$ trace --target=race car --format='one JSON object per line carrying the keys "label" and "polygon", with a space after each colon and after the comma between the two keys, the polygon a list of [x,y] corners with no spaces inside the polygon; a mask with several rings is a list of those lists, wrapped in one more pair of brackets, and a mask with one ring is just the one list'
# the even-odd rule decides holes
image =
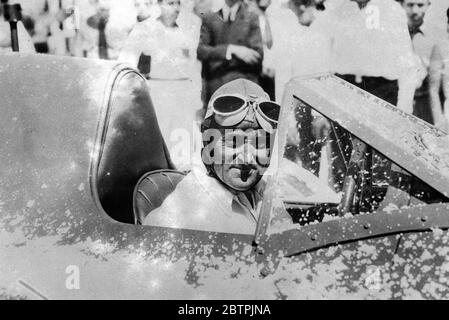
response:
{"label": "race car", "polygon": [[[136,71],[120,63],[65,57],[18,54],[0,55],[1,127],[0,161],[0,297],[10,299],[236,299],[449,298],[449,203],[449,139],[447,134],[332,75],[327,74],[291,80],[285,92],[272,166],[256,232],[252,235],[235,234],[136,225],[139,218],[135,196],[143,177],[177,177],[170,188],[154,194],[162,202],[184,176],[174,168],[160,132],[145,78]],[[326,118],[330,124],[328,156],[321,155],[321,173],[310,172],[310,176],[320,179],[334,188],[340,200],[315,197],[321,191],[313,189],[301,175],[288,185],[295,186],[305,197],[295,198],[284,187],[287,168],[281,165],[284,158],[307,171],[305,162],[291,158],[290,132],[297,130],[300,138],[305,129],[297,124],[304,116],[314,113]],[[155,183],[166,185],[167,179],[156,179]]]}

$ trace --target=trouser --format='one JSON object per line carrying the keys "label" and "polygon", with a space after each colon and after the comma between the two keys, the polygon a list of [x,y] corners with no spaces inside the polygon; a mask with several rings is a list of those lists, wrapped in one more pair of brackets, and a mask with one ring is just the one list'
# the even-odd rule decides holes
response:
{"label": "trouser", "polygon": [[413,109],[413,115],[431,124],[434,124],[434,121],[430,106],[430,98],[428,94],[424,94],[424,95],[415,96],[414,98]]}
{"label": "trouser", "polygon": [[416,89],[414,97],[413,106],[413,115],[431,124],[434,124],[434,121],[430,102],[429,87],[429,79],[430,78],[426,77],[423,82],[420,88]]}
{"label": "trouser", "polygon": [[271,77],[264,75],[260,75],[259,78],[259,83],[260,85],[263,89],[270,97],[271,101],[275,101],[276,97],[275,96],[275,79],[272,77]]}
{"label": "trouser", "polygon": [[398,97],[398,93],[399,89],[397,80],[389,80],[385,78],[381,77],[370,77],[362,76],[359,82],[355,75],[351,75],[345,74],[346,75],[337,74],[337,76],[350,83],[376,96],[381,99],[386,101],[393,105],[397,106]]}

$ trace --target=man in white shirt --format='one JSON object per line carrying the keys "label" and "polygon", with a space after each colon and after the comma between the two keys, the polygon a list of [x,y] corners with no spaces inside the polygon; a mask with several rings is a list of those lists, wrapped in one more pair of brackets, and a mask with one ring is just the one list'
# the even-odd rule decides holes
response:
{"label": "man in white shirt", "polygon": [[[285,26],[284,34],[280,37],[276,38],[275,47],[276,72],[276,101],[282,101],[286,85],[293,77],[302,77],[330,71],[330,41],[325,35],[311,27],[316,19],[323,12],[315,0],[290,0],[288,4],[289,10],[294,16],[295,20],[289,23],[288,19],[281,20]],[[290,159],[302,164],[305,168],[318,175],[320,168],[320,160],[325,134],[329,125],[327,121],[317,113],[312,113],[309,108],[304,114],[295,114],[295,119],[298,123],[299,130],[296,130],[296,126],[291,126],[289,134],[289,147],[287,151]]]}
{"label": "man in white shirt", "polygon": [[273,64],[272,54],[271,50],[273,46],[273,35],[270,20],[271,18],[267,12],[267,10],[271,5],[271,0],[252,0],[248,2],[249,8],[257,14],[259,18],[259,24],[262,38],[264,58],[262,64],[263,66],[262,71],[259,77],[259,83],[264,90],[269,94],[271,99],[275,99],[274,67]]}
{"label": "man in white shirt", "polygon": [[148,77],[150,90],[159,125],[173,162],[179,170],[190,170],[191,162],[190,156],[197,134],[196,115],[202,105],[197,76],[196,61],[194,53],[196,49],[192,45],[192,39],[186,31],[176,23],[179,16],[181,5],[179,0],[158,0],[161,13],[156,20],[148,19],[136,25],[124,44],[118,60],[136,67],[142,67],[142,54],[151,58],[151,66]]}
{"label": "man in white shirt", "polygon": [[439,41],[424,25],[424,18],[426,13],[430,6],[430,0],[400,0],[399,2],[402,4],[407,16],[409,32],[412,40],[414,50],[422,65],[421,74],[422,85],[417,88],[414,95],[413,108],[413,114],[422,119],[430,123],[435,123],[436,116],[430,107],[429,86],[428,76],[429,72],[430,60],[432,52]]}
{"label": "man in white shirt", "polygon": [[[439,44],[434,47],[429,64],[429,91],[431,107],[434,116],[435,126],[446,132],[449,132],[449,8],[446,12],[447,21],[446,27],[447,33],[445,37],[441,40]],[[443,92],[443,97],[439,96],[441,91]]]}
{"label": "man in white shirt", "polygon": [[[398,2],[390,0],[336,0],[329,3],[327,9],[314,23],[311,27],[329,38],[330,44],[330,69],[341,78],[393,105],[411,114],[413,110],[413,95],[419,79],[419,64],[414,53],[410,36],[408,30],[407,19],[404,11]],[[391,163],[374,151],[373,162],[373,169],[374,183],[382,183],[389,179],[391,172]],[[338,144],[334,141],[330,141],[331,155],[338,150]],[[338,167],[344,168],[343,163],[335,163],[333,175],[338,178]],[[351,146],[351,142],[340,138],[339,144]],[[366,119],[367,122],[376,122],[378,119]]]}
{"label": "man in white shirt", "polygon": [[331,70],[346,80],[406,111],[411,113],[413,94],[416,84],[417,65],[408,31],[406,17],[401,7],[397,2],[389,0],[336,0],[315,22],[312,27],[330,38],[331,44]]}

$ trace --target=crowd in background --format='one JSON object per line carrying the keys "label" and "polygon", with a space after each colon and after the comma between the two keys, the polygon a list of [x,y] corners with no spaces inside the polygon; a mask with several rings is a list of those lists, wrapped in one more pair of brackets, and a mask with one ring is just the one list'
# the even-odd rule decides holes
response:
{"label": "crowd in background", "polygon": [[[198,0],[22,0],[23,24],[19,29],[21,51],[104,59],[118,60],[131,64],[147,77],[161,128],[170,150],[176,149],[178,142],[195,134],[195,124],[204,112],[204,108],[215,89],[236,78],[244,78],[260,83],[273,100],[281,102],[286,84],[292,77],[324,72],[331,72],[393,104],[445,130],[449,130],[449,21],[449,0],[367,0]],[[0,53],[10,47],[7,23],[0,21]],[[174,150],[173,157],[181,165],[189,154]]]}

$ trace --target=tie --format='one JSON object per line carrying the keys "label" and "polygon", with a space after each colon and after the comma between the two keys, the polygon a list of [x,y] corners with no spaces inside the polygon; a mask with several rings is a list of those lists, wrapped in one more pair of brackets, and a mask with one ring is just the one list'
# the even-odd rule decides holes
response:
{"label": "tie", "polygon": [[107,22],[105,18],[100,18],[98,26],[99,34],[99,45],[98,43],[99,49],[99,55],[100,59],[104,59],[107,60],[108,58],[108,51],[106,35],[105,31],[106,25]]}

